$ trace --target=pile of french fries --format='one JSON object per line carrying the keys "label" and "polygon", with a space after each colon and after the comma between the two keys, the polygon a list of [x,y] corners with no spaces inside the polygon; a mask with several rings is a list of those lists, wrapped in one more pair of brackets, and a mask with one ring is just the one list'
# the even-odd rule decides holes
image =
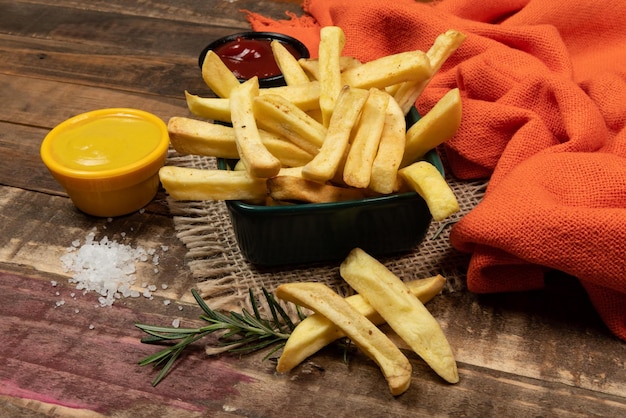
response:
{"label": "pile of french fries", "polygon": [[388,384],[391,394],[397,397],[410,387],[412,367],[408,359],[392,341],[377,326],[386,322],[400,338],[440,376],[449,383],[457,383],[459,379],[456,363],[452,350],[438,322],[423,305],[442,290],[445,280],[441,275],[405,283],[379,262],[361,249],[355,248],[340,266],[340,275],[358,293],[345,299],[324,284],[316,282],[283,284],[277,288],[276,295],[280,298],[312,310],[314,314],[307,317],[298,324],[288,339],[277,365],[277,372],[287,372],[329,343],[346,336],[361,350],[378,364]]}
{"label": "pile of french fries", "polygon": [[167,123],[172,146],[179,153],[240,160],[233,170],[205,170],[168,166],[160,169],[160,180],[169,195],[176,200],[244,200],[259,204],[320,203],[363,198],[413,190],[425,199],[434,220],[441,220],[460,210],[454,194],[436,167],[421,159],[425,154],[454,135],[460,124],[462,110],[459,89],[452,89],[415,124],[407,128],[405,118],[428,83],[446,60],[463,42],[465,35],[452,29],[438,36],[428,51],[413,50],[387,56],[365,63],[342,55],[346,36],[340,27],[330,26],[321,29],[318,59],[297,59],[278,41],[272,42],[272,49],[287,86],[260,89],[256,76],[241,84],[216,54],[211,51],[206,55],[202,68],[203,79],[217,97],[200,97],[185,91],[189,111],[200,119],[174,117]]}

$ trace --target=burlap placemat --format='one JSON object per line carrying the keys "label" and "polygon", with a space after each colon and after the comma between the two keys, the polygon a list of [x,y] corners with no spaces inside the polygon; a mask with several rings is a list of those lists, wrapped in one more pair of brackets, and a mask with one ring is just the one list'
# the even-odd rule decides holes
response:
{"label": "burlap placemat", "polygon": [[[352,291],[339,276],[339,262],[267,268],[255,266],[244,259],[238,247],[225,203],[221,201],[176,201],[168,199],[177,235],[187,248],[186,262],[197,282],[197,288],[212,309],[237,310],[249,306],[249,288],[260,296],[262,286],[271,292],[280,284],[295,281],[316,281],[325,283],[343,295],[350,295]],[[410,252],[392,257],[377,258],[404,281],[440,274],[448,279],[444,292],[453,292],[465,289],[465,276],[469,259],[468,255],[457,251],[449,244],[449,233],[451,225],[470,210],[482,199],[486,186],[486,182],[460,182],[448,176],[448,181],[457,196],[461,210],[447,221],[431,223],[424,241]],[[171,165],[204,169],[216,168],[216,160],[211,157],[202,157],[194,155],[179,155],[171,150],[167,163]]]}

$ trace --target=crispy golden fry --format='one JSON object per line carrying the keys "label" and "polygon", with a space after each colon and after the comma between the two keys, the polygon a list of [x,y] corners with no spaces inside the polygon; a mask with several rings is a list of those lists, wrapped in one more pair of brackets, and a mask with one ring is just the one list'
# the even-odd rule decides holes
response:
{"label": "crispy golden fry", "polygon": [[276,200],[315,203],[324,203],[351,200],[364,199],[367,195],[363,189],[348,188],[335,186],[328,184],[320,183],[302,178],[300,171],[300,176],[279,175],[267,180],[267,186],[270,197]]}
{"label": "crispy golden fry", "polygon": [[265,180],[251,177],[244,171],[211,170],[187,168],[172,166],[163,166],[159,172],[160,180],[168,194],[175,200],[256,200],[265,198],[267,192]]}
{"label": "crispy golden fry", "polygon": [[341,69],[340,64],[340,57],[346,41],[344,32],[340,27],[334,26],[326,26],[321,29],[320,34],[320,41],[318,54],[319,58],[319,69],[320,95],[319,103],[322,114],[324,126],[328,126],[336,103],[343,86]]}
{"label": "crispy golden fry", "polygon": [[222,122],[230,123],[231,119],[230,110],[230,103],[229,99],[221,98],[206,98],[197,96],[185,91],[185,95],[188,108],[191,113],[199,117]]}
{"label": "crispy golden fry", "polygon": [[343,82],[353,87],[368,89],[373,87],[383,89],[398,83],[411,80],[415,81],[419,81],[427,79],[431,76],[431,68],[429,60],[424,52],[415,50],[382,57],[347,70],[342,73]]}
{"label": "crispy golden fry", "polygon": [[431,110],[407,130],[405,149],[401,167],[407,166],[423,157],[429,150],[434,148],[451,138],[457,131],[461,123],[462,111],[462,104],[459,89],[455,88],[446,93]]}
{"label": "crispy golden fry", "polygon": [[304,111],[319,110],[320,89],[320,85],[318,81],[312,81],[306,84],[282,86],[260,89],[260,95],[272,94],[281,96],[295,105],[300,109]]}
{"label": "crispy golden fry", "polygon": [[[308,73],[313,80],[319,80],[319,59],[313,58],[300,58],[299,63],[306,73]],[[348,69],[361,65],[361,62],[357,58],[345,56],[340,56],[339,60],[340,72],[344,72]]]}
{"label": "crispy golden fry", "polygon": [[316,155],[323,144],[327,129],[321,124],[289,101],[278,95],[268,94],[254,98],[254,111],[258,126],[265,130],[279,135],[287,139],[312,155]]}
{"label": "crispy golden fry", "polygon": [[[182,117],[172,117],[168,122],[168,131],[173,149],[182,154],[191,154],[221,158],[235,159],[239,157],[234,130],[230,127],[199,120]],[[279,159],[283,166],[302,166],[312,159],[313,155],[303,150],[291,142],[274,134],[260,130],[259,134],[263,143],[270,153]]]}
{"label": "crispy golden fry", "polygon": [[381,136],[377,154],[372,165],[371,176],[369,187],[373,191],[384,194],[392,193],[396,189],[398,169],[403,157],[405,147],[406,121],[402,110],[395,100],[391,99],[388,102],[385,112],[385,122]]}
{"label": "crispy golden fry", "polygon": [[310,163],[304,166],[303,171],[303,176],[308,179],[320,182],[325,182],[333,178],[338,169],[341,162],[348,147],[352,129],[356,123],[368,95],[368,90],[356,89],[347,86],[343,88],[339,97],[328,128],[326,138],[319,152]]}
{"label": "crispy golden fry", "polygon": [[421,161],[399,170],[399,174],[418,194],[424,198],[434,220],[440,221],[452,215],[460,210],[458,202],[451,188],[437,168],[428,162]]}
{"label": "crispy golden fry", "polygon": [[381,263],[357,247],[348,256],[340,267],[340,274],[356,291],[364,297],[398,335],[405,342],[438,374],[448,382],[455,383],[459,381],[458,371],[452,350],[438,322],[417,298],[411,295],[404,283]]}
{"label": "crispy golden fry", "polygon": [[292,85],[305,84],[309,82],[309,78],[294,56],[289,52],[281,42],[277,40],[273,40],[270,44],[273,52],[274,57],[285,79],[286,85]]}
{"label": "crispy golden fry", "polygon": [[450,30],[438,36],[433,44],[426,54],[430,63],[432,73],[430,77],[422,81],[408,81],[400,84],[394,94],[394,97],[402,109],[404,114],[407,114],[432,78],[440,69],[444,63],[458,48],[462,44],[466,37],[464,34],[455,30]]}
{"label": "crispy golden fry", "polygon": [[[306,84],[302,84],[294,86],[284,86],[259,89],[259,95],[277,95],[282,97],[304,111],[319,111],[319,83],[316,81]],[[231,123],[230,106],[230,101],[228,98],[200,97],[185,91],[188,109],[195,115],[204,118],[227,123]]]}
{"label": "crispy golden fry", "polygon": [[208,51],[204,59],[201,71],[203,79],[207,85],[217,96],[226,98],[230,96],[230,91],[240,83],[235,76],[226,66],[218,55],[213,51]]}
{"label": "crispy golden fry", "polygon": [[396,396],[406,391],[410,385],[412,368],[410,362],[388,337],[340,296],[322,283],[290,283],[281,285],[276,290],[276,296],[282,299],[310,309],[327,318],[343,331],[362,351],[378,364],[386,379],[392,394]]}
{"label": "crispy golden fry", "polygon": [[253,177],[264,178],[272,177],[278,174],[281,164],[279,160],[269,152],[262,142],[256,122],[253,110],[253,102],[259,91],[258,78],[254,77],[240,84],[231,92],[230,99],[231,117],[236,139],[239,156],[244,161],[248,174]]}
{"label": "crispy golden fry", "polygon": [[377,153],[381,136],[385,122],[385,113],[390,97],[387,93],[378,89],[370,89],[368,98],[363,107],[362,113],[349,149],[343,170],[343,179],[346,185],[358,188],[365,188],[369,186],[372,170],[372,165]]}
{"label": "crispy golden fry", "polygon": [[[307,358],[335,340],[345,337],[344,333],[335,325],[321,314],[313,313],[300,322],[292,332],[278,361],[276,370],[280,373],[288,372]],[[424,304],[441,292],[445,283],[443,276],[438,275],[429,278],[416,280],[406,283],[413,295],[418,297]],[[376,325],[384,324],[384,320],[361,295],[357,294],[344,299],[354,308]]]}

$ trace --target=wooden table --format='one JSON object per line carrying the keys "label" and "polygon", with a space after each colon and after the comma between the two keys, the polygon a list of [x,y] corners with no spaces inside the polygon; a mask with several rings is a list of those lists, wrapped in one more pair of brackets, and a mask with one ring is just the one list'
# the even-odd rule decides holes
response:
{"label": "wooden table", "polygon": [[[139,343],[142,333],[134,327],[135,322],[166,324],[176,317],[193,322],[200,313],[188,294],[194,283],[185,261],[186,247],[178,240],[163,192],[143,211],[115,219],[92,218],[77,211],[39,159],[39,146],[46,133],[59,122],[79,113],[102,107],[132,107],[146,110],[164,118],[186,114],[183,90],[205,91],[197,65],[197,55],[211,39],[249,28],[240,9],[247,9],[282,19],[286,10],[301,14],[299,0],[226,1],[162,0],[135,3],[121,0],[57,1],[0,0],[0,153],[0,416],[119,416],[124,417],[203,416],[626,416],[626,345],[608,333],[574,279],[555,273],[543,292],[481,296],[463,292],[441,295],[428,306],[442,325],[456,353],[461,381],[456,385],[445,384],[430,371],[418,357],[407,352],[415,371],[410,391],[393,399],[376,365],[358,353],[346,366],[333,349],[323,351],[288,375],[277,375],[274,360],[261,361],[264,354],[207,358],[199,343],[158,387],[150,386],[156,371],[136,364],[141,358],[155,352],[155,347]],[[82,240],[94,227],[99,235],[158,250],[160,260],[157,272],[145,276],[159,287],[152,298],[123,299],[109,308],[97,307],[96,295],[77,291],[59,261],[74,240]]]}

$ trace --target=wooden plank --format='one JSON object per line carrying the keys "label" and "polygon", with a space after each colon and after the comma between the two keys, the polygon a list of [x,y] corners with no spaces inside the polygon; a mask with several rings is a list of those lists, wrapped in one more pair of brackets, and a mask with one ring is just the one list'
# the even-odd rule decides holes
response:
{"label": "wooden plank", "polygon": [[[623,360],[626,356],[626,346],[607,331],[587,301],[582,289],[564,283],[570,278],[555,278],[544,292],[511,294],[489,297],[460,292],[439,296],[429,303],[428,308],[441,323],[456,353],[461,369],[476,367],[583,390],[595,391],[626,399],[626,372]],[[169,285],[167,296],[175,300],[191,301],[188,294],[190,286],[183,263],[184,251],[177,239],[168,218],[140,213],[109,223],[105,220],[96,220],[77,213],[68,202],[60,198],[9,188],[2,188],[0,209],[7,221],[0,226],[0,262],[30,266],[36,270],[59,275],[65,275],[57,261],[74,239],[82,239],[86,232],[96,225],[100,233],[119,238],[122,232],[127,232],[136,244],[154,248],[162,244],[176,250],[167,254],[153,283],[158,284],[165,279]],[[435,379],[430,372],[425,371],[428,379]]]}
{"label": "wooden plank", "polygon": [[[33,190],[48,191],[55,194],[63,194],[62,188],[54,182],[41,161],[39,150],[42,141],[48,131],[65,119],[84,112],[105,107],[124,107],[137,108],[153,113],[166,121],[173,116],[184,116],[189,115],[184,98],[172,98],[70,84],[0,74],[0,100],[4,103],[3,116],[8,122],[0,122],[0,151],[4,157],[0,170],[0,184]],[[39,97],[47,97],[40,101]]]}
{"label": "wooden plank", "polygon": [[[281,19],[287,19],[286,12],[302,15],[301,0],[243,0],[231,1],[159,0],[136,2],[130,2],[123,0],[92,0],[88,2],[77,0],[56,0],[52,6],[65,9],[56,13],[68,13],[68,9],[80,9],[100,14],[115,13],[122,15],[150,17],[161,20],[171,20],[220,27],[229,26],[245,29],[249,28],[243,17],[242,10],[249,10],[255,12],[261,12],[265,16]],[[33,14],[26,8],[47,8],[51,2],[27,0],[0,0],[0,8],[15,13],[9,6],[15,5],[16,9],[26,10],[19,14]]]}
{"label": "wooden plank", "polygon": [[[4,319],[0,324],[6,347],[0,354],[5,367],[0,370],[0,380],[16,389],[27,387],[43,401],[57,401],[63,406],[114,415],[145,417],[164,411],[192,414],[223,411],[246,416],[299,416],[313,414],[324,416],[404,416],[437,415],[437,411],[446,411],[446,415],[483,416],[622,416],[626,411],[624,399],[557,383],[549,383],[499,371],[461,364],[461,382],[456,385],[448,385],[435,376],[415,355],[408,354],[415,369],[411,388],[401,397],[392,398],[377,365],[359,354],[350,357],[349,365],[344,364],[338,351],[330,347],[289,374],[279,375],[274,372],[274,360],[262,361],[263,352],[243,356],[225,355],[206,359],[199,344],[191,350],[182,363],[155,389],[149,385],[155,371],[137,366],[137,360],[154,352],[158,347],[139,344],[140,334],[133,325],[135,321],[150,323],[166,323],[176,309],[154,300],[148,309],[144,300],[108,308],[93,308],[93,299],[77,298],[71,306],[55,306],[50,280],[59,278],[45,273],[37,273],[31,279],[7,270],[0,265],[0,314]],[[194,310],[185,306],[183,315],[190,316]],[[194,325],[193,319],[183,317],[183,324]],[[94,373],[95,363],[107,364]]]}
{"label": "wooden plank", "polygon": [[[137,287],[142,288],[143,284],[156,285],[162,297],[174,300],[193,300],[189,292],[193,282],[189,271],[184,262],[186,250],[176,235],[171,217],[157,214],[148,211],[135,213],[114,219],[96,218],[80,213],[67,198],[31,192],[16,188],[0,186],[0,212],[3,220],[0,224],[0,262],[21,266],[26,266],[37,271],[69,277],[72,272],[65,272],[61,260],[76,239],[83,245],[88,232],[95,231],[97,241],[105,237],[111,240],[136,248],[141,247],[147,250],[153,250],[159,258],[156,267],[151,260],[137,265]],[[157,203],[165,207],[167,202],[162,201]],[[162,289],[162,285],[167,285],[167,289]]]}
{"label": "wooden plank", "polygon": [[147,93],[167,97],[183,97],[185,89],[196,92],[209,93],[208,89],[203,83],[197,61],[197,57],[206,41],[200,36],[197,41],[198,47],[186,47],[178,46],[177,51],[185,51],[184,55],[165,55],[155,56],[136,51],[123,50],[115,47],[28,38],[18,38],[0,34],[0,74],[14,75],[20,77],[58,81],[75,84],[109,88],[131,92]]}

